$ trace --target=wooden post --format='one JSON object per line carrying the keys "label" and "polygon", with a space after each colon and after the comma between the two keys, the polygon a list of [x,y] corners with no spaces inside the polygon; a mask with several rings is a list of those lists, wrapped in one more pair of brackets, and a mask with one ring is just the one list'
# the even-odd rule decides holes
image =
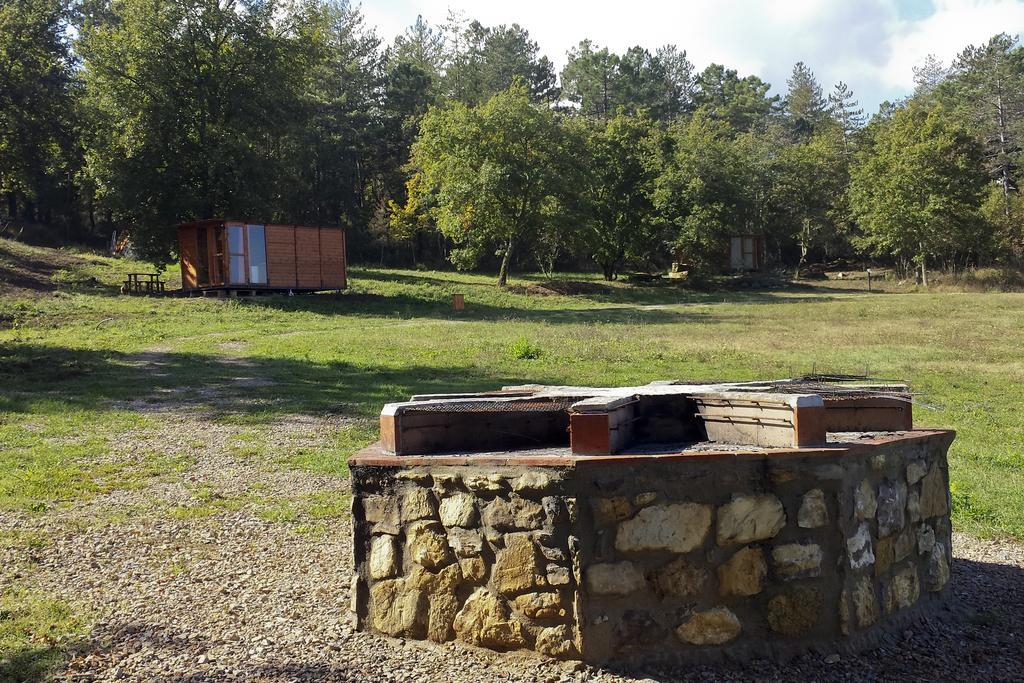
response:
{"label": "wooden post", "polygon": [[464,294],[453,294],[452,300],[453,310],[460,311],[464,310],[465,305],[464,298]]}

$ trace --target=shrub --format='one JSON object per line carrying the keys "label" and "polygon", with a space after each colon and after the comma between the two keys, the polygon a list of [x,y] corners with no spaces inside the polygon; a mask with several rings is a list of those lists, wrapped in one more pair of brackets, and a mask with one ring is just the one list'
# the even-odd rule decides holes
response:
{"label": "shrub", "polygon": [[543,353],[542,347],[528,340],[525,336],[521,336],[513,342],[507,347],[506,352],[509,357],[514,360],[532,360],[540,358]]}

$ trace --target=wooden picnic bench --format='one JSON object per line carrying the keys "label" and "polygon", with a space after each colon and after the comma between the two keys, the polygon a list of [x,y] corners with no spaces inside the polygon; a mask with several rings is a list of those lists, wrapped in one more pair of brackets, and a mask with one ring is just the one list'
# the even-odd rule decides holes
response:
{"label": "wooden picnic bench", "polygon": [[122,293],[133,294],[153,294],[164,293],[165,284],[160,278],[160,273],[128,273],[124,282],[122,289]]}

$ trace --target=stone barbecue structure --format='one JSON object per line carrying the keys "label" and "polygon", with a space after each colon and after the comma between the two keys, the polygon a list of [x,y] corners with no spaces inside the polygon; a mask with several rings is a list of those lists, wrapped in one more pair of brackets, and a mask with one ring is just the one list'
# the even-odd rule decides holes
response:
{"label": "stone barbecue structure", "polygon": [[355,561],[351,604],[359,628],[407,638],[462,642],[502,651],[524,650],[550,657],[604,663],[694,662],[857,650],[942,603],[949,577],[951,558],[947,456],[953,431],[913,429],[910,395],[904,385],[855,384],[808,378],[756,383],[663,383],[623,388],[520,386],[479,394],[428,395],[385,406],[381,416],[381,441],[351,457]]}

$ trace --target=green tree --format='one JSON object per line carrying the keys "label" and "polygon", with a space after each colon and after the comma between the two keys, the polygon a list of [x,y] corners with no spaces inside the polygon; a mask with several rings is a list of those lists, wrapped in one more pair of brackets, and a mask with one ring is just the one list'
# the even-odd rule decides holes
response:
{"label": "green tree", "polygon": [[935,55],[929,53],[921,65],[913,67],[915,89],[913,95],[919,102],[928,105],[933,103],[939,87],[949,76],[949,71]]}
{"label": "green tree", "polygon": [[613,112],[617,98],[615,81],[617,77],[618,57],[606,48],[598,48],[589,40],[584,40],[569,52],[567,63],[561,74],[563,93],[568,100],[579,105],[581,114],[605,119]]}
{"label": "green tree", "polygon": [[783,104],[784,115],[792,135],[797,141],[806,141],[822,126],[826,118],[827,107],[821,88],[811,70],[801,61],[794,66],[791,76],[787,81],[788,91]]}
{"label": "green tree", "polygon": [[863,127],[865,123],[864,111],[860,106],[852,91],[846,83],[841,81],[835,85],[833,91],[828,95],[827,114],[839,128],[843,136],[845,147],[849,150],[852,139]]}
{"label": "green tree", "polygon": [[911,261],[919,268],[922,282],[927,286],[927,266],[934,259],[976,253],[984,241],[979,207],[986,180],[982,168],[982,150],[972,136],[954,121],[942,107],[926,109],[912,102],[895,111],[891,118],[879,122],[871,134],[871,144],[859,153],[851,174],[851,207],[864,233],[863,244],[876,255],[892,257],[904,262]]}
{"label": "green tree", "polygon": [[[286,109],[279,129],[270,135],[280,138],[286,147],[279,156],[278,200],[269,209],[299,222],[363,226],[377,204],[402,184],[398,171],[406,159],[392,154],[388,142],[410,142],[412,137],[401,137],[401,121],[424,111],[427,103],[407,101],[423,96],[423,73],[399,68],[386,75],[379,37],[367,26],[359,9],[347,3],[310,2],[293,18],[294,34],[284,36],[278,48]],[[288,93],[288,79],[299,79],[300,91]],[[382,107],[392,104],[394,119],[386,122]]]}
{"label": "green tree", "polygon": [[652,160],[654,154],[653,123],[646,115],[630,116],[620,111],[618,115],[601,124],[591,124],[583,121],[575,125],[582,130],[582,150],[575,160],[581,169],[579,181],[575,181],[580,210],[581,242],[601,269],[606,280],[615,280],[626,260],[647,261],[661,245],[655,230],[655,215],[652,197],[657,172]]}
{"label": "green tree", "polygon": [[91,131],[87,156],[88,172],[100,201],[119,221],[131,226],[134,243],[142,255],[157,262],[169,260],[173,242],[173,224],[181,219],[226,215],[275,217],[283,178],[278,158],[293,117],[308,48],[293,39],[296,18],[272,2],[242,3],[231,0],[112,0],[109,13],[87,18],[79,41]]}
{"label": "green tree", "polygon": [[396,37],[387,55],[388,66],[391,70],[403,63],[411,65],[430,77],[432,81],[438,81],[442,72],[444,57],[444,36],[439,30],[432,27],[418,14],[416,21],[400,35]]}
{"label": "green tree", "polygon": [[694,104],[699,107],[704,107],[711,116],[726,121],[735,132],[746,132],[762,126],[776,109],[779,100],[777,96],[768,96],[769,84],[754,76],[739,78],[737,72],[717,64],[711,64],[697,77]]}
{"label": "green tree", "polygon": [[836,202],[843,197],[846,177],[842,141],[835,132],[822,131],[811,137],[807,142],[785,145],[773,162],[773,189],[779,212],[788,228],[788,233],[799,249],[799,259],[795,269],[797,278],[813,249],[824,246],[835,239],[837,219],[841,220],[846,208]]}
{"label": "green tree", "polygon": [[553,64],[547,57],[540,55],[537,43],[530,38],[528,31],[517,24],[487,27],[476,21],[466,22],[460,15],[452,13],[445,27],[446,34],[445,43],[446,54],[444,83],[449,96],[460,102],[475,105],[485,102],[493,95],[506,90],[517,80],[522,81],[533,102],[551,103],[557,100],[558,92]]}
{"label": "green tree", "polygon": [[430,196],[433,204],[427,209],[440,230],[459,246],[452,253],[453,261],[460,267],[474,266],[487,249],[496,247],[501,261],[497,284],[505,286],[515,251],[528,243],[536,230],[548,220],[545,211],[551,208],[551,198],[557,197],[566,172],[558,128],[549,109],[532,104],[526,86],[517,83],[507,91],[494,96],[480,107],[470,107],[460,103],[430,110],[422,121],[419,135],[413,146],[411,166],[420,177],[415,183],[423,189],[411,197],[415,202]]}
{"label": "green tree", "polygon": [[738,231],[753,232],[758,228],[750,181],[752,173],[750,158],[728,123],[713,117],[707,109],[701,108],[688,121],[675,124],[669,129],[668,138],[653,195],[654,204],[672,252],[699,270],[712,271],[720,269],[728,252],[729,237]]}
{"label": "green tree", "polygon": [[691,112],[694,107],[694,97],[696,86],[696,78],[693,64],[689,60],[685,50],[679,50],[674,44],[667,44],[658,49],[656,53],[656,58],[661,65],[665,79],[664,102],[663,106],[666,118],[670,119]]}
{"label": "green tree", "polygon": [[73,179],[81,162],[76,136],[77,116],[77,92],[67,31],[69,16],[68,4],[59,0],[20,0],[0,4],[0,194],[6,195],[8,216],[51,222],[59,217],[66,222],[76,221],[76,200]]}
{"label": "green tree", "polygon": [[662,46],[654,55],[641,46],[630,47],[623,55],[617,55],[604,48],[597,48],[590,40],[584,40],[570,51],[566,66],[560,74],[565,98],[579,106],[579,114],[608,120],[621,108],[629,115],[643,111],[656,120],[669,120],[692,110],[694,87],[693,66],[687,58],[685,51],[680,51],[673,45]]}
{"label": "green tree", "polygon": [[[945,84],[945,94],[956,102],[956,108],[984,146],[985,150],[985,167],[990,176],[999,184],[1003,200],[1003,229],[1012,229],[1013,197],[1018,191],[1018,177],[1024,145],[1024,49],[1016,47],[1016,39],[1005,34],[999,34],[981,46],[970,46],[960,54],[954,65],[954,77]],[[1024,244],[1016,244],[1016,252],[1024,251]]]}

